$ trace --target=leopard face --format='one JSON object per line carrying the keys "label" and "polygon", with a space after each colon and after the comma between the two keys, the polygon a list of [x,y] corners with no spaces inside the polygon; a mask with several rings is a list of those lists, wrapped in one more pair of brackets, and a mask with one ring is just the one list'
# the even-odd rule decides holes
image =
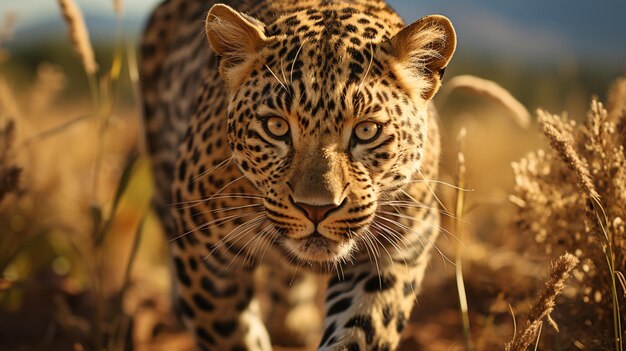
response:
{"label": "leopard face", "polygon": [[383,201],[393,198],[419,171],[424,154],[429,152],[427,141],[427,103],[438,87],[440,76],[452,53],[454,45],[448,21],[441,18],[431,18],[403,29],[400,20],[395,22],[339,5],[331,9],[302,11],[279,18],[274,23],[264,24],[222,5],[217,5],[209,12],[207,31],[212,46],[222,57],[221,72],[230,90],[228,136],[233,158],[242,172],[262,194],[267,215],[274,228],[271,239],[292,262],[305,265],[333,264],[350,260],[353,251],[371,232],[370,225]]}

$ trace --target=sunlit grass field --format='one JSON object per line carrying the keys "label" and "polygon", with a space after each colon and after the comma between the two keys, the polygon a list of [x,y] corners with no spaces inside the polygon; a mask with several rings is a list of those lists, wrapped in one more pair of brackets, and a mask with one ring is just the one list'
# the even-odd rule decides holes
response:
{"label": "sunlit grass field", "polygon": [[[626,332],[626,121],[626,78],[609,77],[606,71],[570,64],[553,69],[523,67],[513,62],[489,62],[461,53],[454,60],[436,104],[440,112],[444,152],[437,194],[445,213],[442,233],[400,350],[622,350]],[[71,44],[70,36],[37,48],[6,49],[11,27],[8,18],[0,36],[0,350],[191,350],[193,345],[172,308],[171,275],[166,241],[151,205],[152,183],[149,160],[145,152],[139,102],[135,39],[118,34],[111,42],[96,46],[90,67],[88,47]],[[530,112],[528,123],[499,95],[474,84],[447,91],[445,85],[467,72],[489,78],[510,91]]]}

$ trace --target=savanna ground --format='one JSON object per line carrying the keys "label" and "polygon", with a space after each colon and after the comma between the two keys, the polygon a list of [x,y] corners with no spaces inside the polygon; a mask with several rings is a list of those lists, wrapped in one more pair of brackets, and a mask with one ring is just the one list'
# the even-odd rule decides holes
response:
{"label": "savanna ground", "polygon": [[[526,70],[506,62],[475,62],[459,53],[450,69],[447,84],[458,83],[458,90],[444,91],[435,101],[441,113],[444,152],[441,181],[437,192],[446,215],[424,286],[400,350],[423,350],[623,350],[622,338],[626,335],[626,153],[626,79],[609,80],[602,72],[569,64],[554,70]],[[90,63],[89,46],[74,45],[80,56],[77,60],[67,39],[40,47],[9,51],[11,18],[6,18],[0,38],[0,350],[190,350],[192,343],[172,311],[170,270],[165,239],[149,203],[153,185],[142,139],[134,46],[122,38],[96,48],[97,71]],[[471,71],[489,77],[512,91],[529,109],[547,108],[529,115],[499,91],[491,98],[489,82],[449,78]]]}

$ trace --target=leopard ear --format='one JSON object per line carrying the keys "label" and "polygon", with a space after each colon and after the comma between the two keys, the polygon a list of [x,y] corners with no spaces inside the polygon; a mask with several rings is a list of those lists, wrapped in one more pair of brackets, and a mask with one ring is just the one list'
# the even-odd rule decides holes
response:
{"label": "leopard ear", "polygon": [[430,15],[423,18],[405,27],[390,40],[391,53],[397,61],[397,65],[401,78],[412,91],[420,94],[423,99],[428,100],[432,98],[439,88],[446,67],[451,59],[456,48],[456,33],[449,19],[439,15]]}
{"label": "leopard ear", "polygon": [[246,75],[248,74],[255,55],[263,46],[267,38],[264,32],[264,24],[250,16],[243,14],[224,4],[215,4],[209,11],[207,16],[205,29],[209,43],[217,54],[221,57],[220,68],[220,72],[228,88],[232,89],[242,82]]}

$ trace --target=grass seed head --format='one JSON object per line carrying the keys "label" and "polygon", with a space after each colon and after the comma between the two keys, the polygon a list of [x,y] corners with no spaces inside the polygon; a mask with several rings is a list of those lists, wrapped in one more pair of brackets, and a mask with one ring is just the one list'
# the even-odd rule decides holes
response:
{"label": "grass seed head", "polygon": [[92,75],[96,73],[98,66],[96,62],[94,52],[89,37],[89,33],[82,13],[80,9],[77,5],[74,0],[58,0],[64,19],[68,27],[69,35],[72,45],[82,64],[85,71],[88,75]]}
{"label": "grass seed head", "polygon": [[613,307],[615,295],[621,308],[621,319],[625,318],[626,295],[616,292],[612,284],[614,278],[612,272],[626,272],[626,238],[622,222],[626,215],[626,155],[624,151],[624,136],[626,132],[626,124],[621,101],[623,85],[616,83],[608,94],[611,98],[609,111],[594,97],[584,123],[578,124],[566,117],[539,111],[539,123],[550,144],[550,149],[531,153],[513,165],[515,176],[515,190],[513,197],[518,210],[517,223],[522,230],[532,235],[537,244],[547,252],[573,252],[581,263],[573,272],[577,283],[573,290],[554,312],[565,319],[561,323],[562,339],[568,339],[591,348],[602,349],[615,348],[614,339],[619,327]]}
{"label": "grass seed head", "polygon": [[565,286],[565,282],[568,278],[570,273],[580,261],[572,254],[566,253],[557,259],[553,264],[549,279],[545,284],[544,290],[540,293],[536,302],[533,306],[529,314],[528,319],[524,328],[521,332],[517,333],[512,341],[505,346],[505,350],[510,351],[525,351],[537,339],[543,320],[547,320],[550,324],[555,325],[555,322],[551,319],[550,314],[553,310],[556,303],[556,299]]}

